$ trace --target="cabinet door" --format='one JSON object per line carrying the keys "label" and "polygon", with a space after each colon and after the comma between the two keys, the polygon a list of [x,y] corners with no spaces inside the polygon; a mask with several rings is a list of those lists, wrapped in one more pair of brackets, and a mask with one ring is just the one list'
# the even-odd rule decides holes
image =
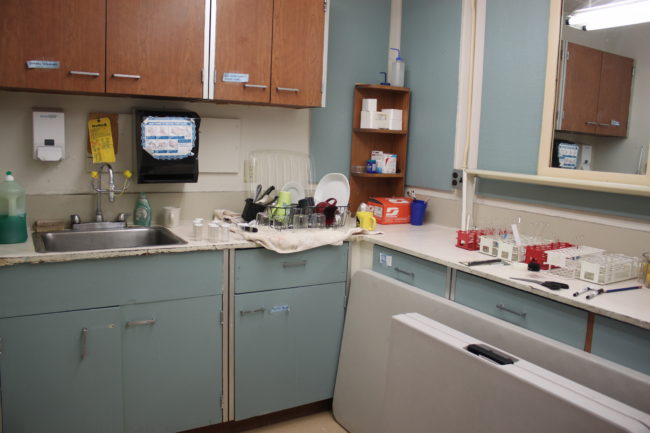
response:
{"label": "cabinet door", "polygon": [[[216,49],[216,70],[215,99],[254,102],[270,102],[271,43],[273,8],[273,0],[219,0],[217,4]],[[224,74],[246,75],[246,80],[238,83],[237,78]]]}
{"label": "cabinet door", "polygon": [[4,432],[36,433],[45,432],[76,433],[99,432],[112,433],[122,431],[122,406],[120,333],[118,308],[101,309],[18,317],[0,320],[0,337],[2,341],[2,353],[0,357],[0,372]]}
{"label": "cabinet door", "polygon": [[625,137],[627,134],[627,130],[634,63],[633,59],[605,52],[602,55],[602,63],[597,117],[598,125],[597,133],[604,135],[611,136]]}
{"label": "cabinet door", "polygon": [[177,432],[221,422],[222,418],[220,403],[221,390],[221,296],[211,296],[200,298],[126,306],[122,308],[123,330],[125,432]]}
{"label": "cabinet door", "polygon": [[330,284],[235,295],[235,419],[240,420],[329,398],[333,393],[343,323],[345,282]]}
{"label": "cabinet door", "polygon": [[[105,0],[65,0],[57,1],[27,0],[1,0],[0,5],[0,81],[0,86],[44,90],[53,90],[91,92],[104,92],[105,44]],[[27,65],[29,61],[46,61],[36,67]],[[58,68],[48,68],[45,66],[53,66],[53,62],[59,62]]]}
{"label": "cabinet door", "polygon": [[182,1],[170,0],[107,0],[107,10],[106,93],[194,98],[202,98],[202,77],[204,52],[205,4],[204,0],[186,0]]}
{"label": "cabinet door", "polygon": [[591,352],[597,355],[650,375],[650,330],[645,329],[597,315],[596,314],[594,323]]}
{"label": "cabinet door", "polygon": [[273,15],[273,40],[271,72],[271,104],[299,106],[320,106],[322,97],[323,50],[325,13],[326,4],[323,0],[275,0]]}
{"label": "cabinet door", "polygon": [[602,52],[598,50],[568,42],[568,53],[563,54],[569,56],[566,65],[566,71],[562,125],[561,129],[567,131],[589,133],[597,133],[597,111],[602,59]]}

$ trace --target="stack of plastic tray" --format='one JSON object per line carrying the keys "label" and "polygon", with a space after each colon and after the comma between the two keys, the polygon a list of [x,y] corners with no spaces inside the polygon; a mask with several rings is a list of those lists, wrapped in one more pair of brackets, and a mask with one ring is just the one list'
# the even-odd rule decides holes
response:
{"label": "stack of plastic tray", "polygon": [[546,263],[551,266],[548,268],[550,269],[543,271],[552,275],[569,279],[579,278],[580,274],[580,260],[585,257],[602,254],[605,250],[587,246],[574,246],[572,247],[557,249],[546,251],[547,258]]}
{"label": "stack of plastic tray", "polygon": [[486,229],[473,229],[471,230],[457,230],[456,247],[465,249],[470,250],[479,250],[479,237],[493,232]]}
{"label": "stack of plastic tray", "polygon": [[532,245],[526,246],[525,261],[527,263],[535,262],[539,264],[542,270],[547,270],[552,266],[547,263],[547,251],[571,247],[574,245],[564,242],[552,242],[546,244]]}
{"label": "stack of plastic tray", "polygon": [[580,258],[580,279],[599,284],[607,284],[634,278],[638,277],[640,261],[637,257],[630,257],[620,254],[603,254]]}
{"label": "stack of plastic tray", "polygon": [[543,244],[548,242],[538,237],[530,236],[525,236],[521,235],[519,244],[513,237],[507,237],[507,238],[498,240],[498,250],[497,257],[505,261],[516,262],[524,261],[525,255],[525,250],[526,246]]}

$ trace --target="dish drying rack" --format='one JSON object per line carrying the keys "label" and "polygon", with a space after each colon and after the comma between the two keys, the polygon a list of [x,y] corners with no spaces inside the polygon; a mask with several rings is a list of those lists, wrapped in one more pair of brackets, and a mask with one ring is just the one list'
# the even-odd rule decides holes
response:
{"label": "dish drying rack", "polygon": [[[351,217],[347,206],[332,205],[325,208],[317,206],[310,206],[300,207],[296,205],[284,206],[279,206],[269,205],[264,212],[269,223],[261,225],[256,217],[257,227],[261,226],[279,230],[321,229],[341,228],[345,227]],[[295,224],[296,216],[303,216],[306,226],[296,227]]]}

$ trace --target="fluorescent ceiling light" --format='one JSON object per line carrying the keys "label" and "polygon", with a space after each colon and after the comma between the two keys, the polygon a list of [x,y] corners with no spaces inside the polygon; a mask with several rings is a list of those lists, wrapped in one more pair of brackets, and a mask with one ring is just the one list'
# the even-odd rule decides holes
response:
{"label": "fluorescent ceiling light", "polygon": [[617,2],[610,3],[601,6],[589,7],[577,10],[568,15],[566,23],[572,27],[588,31],[629,25],[650,22],[650,0],[624,0]]}

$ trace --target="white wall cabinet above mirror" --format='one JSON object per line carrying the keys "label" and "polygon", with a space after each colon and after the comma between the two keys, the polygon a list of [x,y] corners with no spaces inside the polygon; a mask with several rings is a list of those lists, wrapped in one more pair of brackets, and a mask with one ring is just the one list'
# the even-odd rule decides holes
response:
{"label": "white wall cabinet above mirror", "polygon": [[650,123],[647,118],[650,108],[650,53],[646,43],[650,38],[650,23],[590,31],[575,29],[566,24],[566,16],[577,9],[586,7],[589,3],[583,0],[557,0],[549,0],[550,8],[546,85],[538,167],[538,175],[585,181],[603,181],[623,184],[650,186],[650,176],[648,172],[648,147],[650,143]]}

